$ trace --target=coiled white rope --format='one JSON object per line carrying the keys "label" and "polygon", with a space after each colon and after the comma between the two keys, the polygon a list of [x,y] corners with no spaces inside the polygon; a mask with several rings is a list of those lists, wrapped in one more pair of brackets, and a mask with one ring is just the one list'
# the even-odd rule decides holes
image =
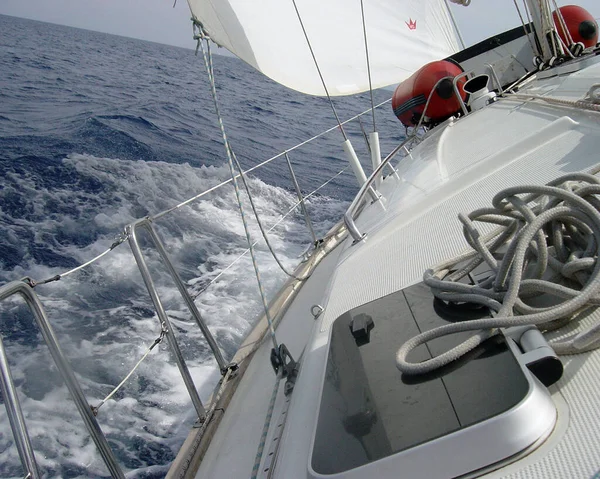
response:
{"label": "coiled white rope", "polygon": [[[576,173],[563,176],[545,186],[524,186],[508,188],[497,194],[492,201],[493,207],[478,209],[467,216],[459,215],[465,237],[472,249],[425,271],[424,282],[430,286],[435,297],[443,301],[480,304],[489,308],[494,317],[448,324],[420,334],[403,344],[397,352],[396,361],[398,369],[406,374],[420,374],[432,371],[459,358],[498,332],[499,328],[534,324],[547,331],[563,326],[584,311],[600,305],[600,198],[600,180],[591,174]],[[410,363],[406,357],[416,347],[439,337],[465,331],[476,331],[472,337],[443,354],[420,363]],[[557,354],[575,354],[600,347],[600,323],[560,341],[550,342]],[[457,282],[485,262],[489,268],[491,276],[474,285]],[[530,302],[543,294],[548,294],[563,301],[552,307],[536,306]],[[494,231],[483,236],[475,226],[474,222],[499,225]]]}

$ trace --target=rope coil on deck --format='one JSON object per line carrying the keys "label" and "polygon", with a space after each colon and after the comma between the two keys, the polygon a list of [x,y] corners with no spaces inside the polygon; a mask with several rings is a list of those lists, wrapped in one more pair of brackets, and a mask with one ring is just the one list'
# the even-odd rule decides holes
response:
{"label": "rope coil on deck", "polygon": [[[530,185],[507,188],[496,195],[492,201],[493,207],[478,209],[467,216],[459,215],[466,241],[473,248],[424,272],[424,281],[437,299],[454,303],[475,303],[489,308],[493,317],[466,321],[445,325],[420,334],[403,344],[397,352],[396,365],[404,374],[423,374],[441,367],[459,358],[498,332],[498,328],[537,324],[544,332],[556,329],[577,318],[583,312],[600,304],[600,198],[600,180],[591,174],[576,173],[563,176],[545,186]],[[474,335],[459,345],[438,356],[420,363],[412,363],[406,358],[413,349],[436,338],[465,331],[475,331]],[[550,342],[557,354],[576,354],[600,347],[600,322],[563,340]],[[484,262],[490,268],[489,276],[475,284],[458,283]],[[475,221],[499,226],[488,234],[482,234],[474,225]],[[562,302],[550,306],[534,303],[544,294]]]}

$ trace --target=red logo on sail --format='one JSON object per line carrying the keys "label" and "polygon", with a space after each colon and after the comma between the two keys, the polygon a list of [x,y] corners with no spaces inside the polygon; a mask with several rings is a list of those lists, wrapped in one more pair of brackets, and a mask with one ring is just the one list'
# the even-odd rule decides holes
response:
{"label": "red logo on sail", "polygon": [[406,24],[410,30],[416,30],[417,26],[416,19],[414,22],[411,17],[410,19],[409,17],[409,22],[405,22]]}

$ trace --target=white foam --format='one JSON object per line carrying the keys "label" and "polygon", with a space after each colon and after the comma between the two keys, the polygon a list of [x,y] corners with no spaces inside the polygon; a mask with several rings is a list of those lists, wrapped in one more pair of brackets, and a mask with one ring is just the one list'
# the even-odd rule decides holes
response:
{"label": "white foam", "polygon": [[[126,375],[158,335],[161,329],[127,243],[123,244],[86,270],[37,289],[65,352],[74,367],[88,401],[95,406]],[[228,178],[227,167],[200,167],[160,162],[127,161],[73,153],[64,160],[64,166],[100,188],[86,189],[85,182],[50,191],[39,191],[24,178],[18,180],[36,208],[49,195],[63,207],[64,212],[35,225],[37,243],[52,246],[53,251],[80,264],[105,250],[125,224],[145,215],[161,211]],[[204,288],[247,249],[246,239],[231,184],[156,222],[156,228],[178,270],[193,294],[199,293],[195,302],[227,357],[231,355],[262,309],[250,260],[246,255],[205,290]],[[141,474],[165,471],[163,466],[140,460],[136,448],[152,451],[175,450],[182,442],[194,419],[188,395],[165,341],[155,349],[119,393],[102,407],[98,419],[125,469]],[[29,428],[40,466],[60,476],[64,464],[85,469],[89,474],[104,475],[104,468],[64,386],[60,382],[46,348],[39,343],[13,342],[7,345]],[[206,400],[218,378],[215,363],[201,334],[153,249],[145,249],[155,282],[202,398]],[[287,268],[292,269],[311,239],[298,213],[286,217],[269,235],[273,248]],[[278,221],[296,201],[294,194],[249,177],[255,203],[266,229]],[[271,297],[286,278],[271,257],[263,241],[256,245],[256,255],[267,295]],[[325,197],[313,197],[308,201],[317,229],[323,234],[339,216],[345,204]],[[50,267],[28,255],[26,263],[2,274],[5,280],[27,275],[40,279],[61,273],[69,267]],[[0,408],[0,455],[11,471],[19,464],[4,408]],[[10,316],[23,315],[24,306],[11,300],[2,307]],[[245,203],[253,240],[261,238],[246,198]],[[34,221],[22,220],[19,227],[34,229]],[[80,236],[91,239],[81,245]]]}

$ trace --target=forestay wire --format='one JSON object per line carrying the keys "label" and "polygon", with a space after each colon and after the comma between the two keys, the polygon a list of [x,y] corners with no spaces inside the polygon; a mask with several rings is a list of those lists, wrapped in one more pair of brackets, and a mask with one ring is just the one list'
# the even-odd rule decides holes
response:
{"label": "forestay wire", "polygon": [[[404,374],[420,374],[430,372],[459,358],[498,332],[498,328],[528,325],[537,325],[544,331],[554,330],[582,317],[582,313],[600,304],[600,198],[600,180],[591,174],[574,173],[560,177],[544,186],[531,185],[507,188],[496,195],[492,201],[493,207],[478,209],[467,216],[459,215],[465,237],[471,249],[426,271],[423,279],[438,300],[456,303],[472,303],[489,307],[493,317],[459,322],[442,326],[420,334],[403,344],[397,352],[396,365]],[[440,337],[466,331],[476,331],[473,336],[445,353],[420,363],[411,363],[406,357],[414,348]],[[549,342],[557,354],[576,354],[600,347],[600,321],[593,325],[564,339]],[[484,262],[490,270],[489,276],[475,284],[458,283]],[[474,226],[474,222],[497,225],[496,229],[484,235]],[[548,306],[543,300],[551,299],[554,305]]]}

